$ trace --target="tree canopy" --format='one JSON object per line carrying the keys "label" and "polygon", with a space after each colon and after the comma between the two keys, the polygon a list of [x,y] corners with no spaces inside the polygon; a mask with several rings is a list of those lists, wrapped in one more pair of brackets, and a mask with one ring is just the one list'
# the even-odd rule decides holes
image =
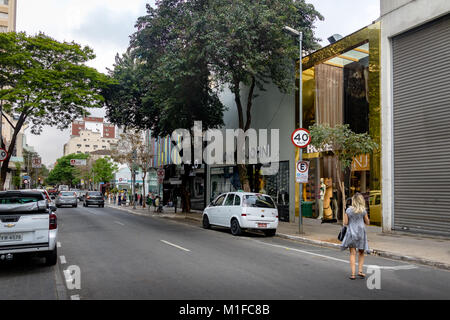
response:
{"label": "tree canopy", "polygon": [[[39,134],[45,125],[65,129],[78,117],[89,114],[89,108],[98,108],[103,106],[104,100],[101,90],[111,84],[112,80],[105,75],[84,64],[95,57],[92,49],[88,47],[83,47],[73,42],[59,42],[42,33],[30,37],[24,33],[0,33],[0,101],[2,101],[3,109],[7,113],[17,115],[18,119],[8,151],[10,155],[15,146],[16,139],[25,122],[27,122],[33,134]],[[9,162],[9,156],[2,164],[1,176],[2,184],[4,183]],[[3,141],[1,146],[5,147]]]}

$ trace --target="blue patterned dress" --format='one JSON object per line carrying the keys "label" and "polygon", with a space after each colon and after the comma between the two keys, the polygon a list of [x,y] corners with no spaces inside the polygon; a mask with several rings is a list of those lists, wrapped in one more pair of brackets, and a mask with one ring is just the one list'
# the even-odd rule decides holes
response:
{"label": "blue patterned dress", "polygon": [[366,231],[364,220],[364,216],[367,215],[367,210],[362,213],[358,214],[354,212],[352,207],[350,207],[345,211],[348,216],[348,220],[347,231],[341,245],[342,250],[349,248],[354,248],[368,252],[369,250]]}

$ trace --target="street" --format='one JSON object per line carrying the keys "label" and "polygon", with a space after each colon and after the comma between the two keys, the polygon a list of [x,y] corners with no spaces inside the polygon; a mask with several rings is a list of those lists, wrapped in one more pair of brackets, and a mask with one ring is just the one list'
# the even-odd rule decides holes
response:
{"label": "street", "polygon": [[[24,259],[0,264],[0,299],[198,299],[205,300],[230,299],[234,300],[249,299],[253,300],[358,299],[449,299],[450,272],[444,270],[371,256],[366,257],[365,266],[374,265],[381,267],[380,289],[368,289],[367,280],[358,279],[354,281],[347,279],[350,273],[347,252],[313,246],[275,237],[269,239],[257,233],[246,233],[241,237],[233,237],[228,230],[214,228],[210,230],[202,229],[198,221],[181,222],[155,217],[142,217],[111,208],[81,207],[76,208],[61,208],[57,210],[59,234],[58,265],[54,267],[45,267],[36,259]],[[72,274],[74,281],[66,270],[75,268],[80,271]],[[79,279],[79,288],[75,284],[75,279]]]}

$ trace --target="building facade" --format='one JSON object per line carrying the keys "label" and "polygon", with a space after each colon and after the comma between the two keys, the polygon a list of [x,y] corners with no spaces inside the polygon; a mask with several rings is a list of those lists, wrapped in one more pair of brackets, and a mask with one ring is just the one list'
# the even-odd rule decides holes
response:
{"label": "building facade", "polygon": [[16,15],[17,5],[16,0],[0,0],[0,32],[5,32],[16,31]]}
{"label": "building facade", "polygon": [[450,230],[450,84],[450,1],[446,0],[381,0],[381,46],[382,54],[381,67],[383,71],[381,79],[382,99],[382,138],[383,231],[405,231],[450,236]]}
{"label": "building facade", "polygon": [[117,144],[116,131],[114,125],[104,122],[102,118],[87,117],[82,120],[73,121],[71,130],[72,132],[70,139],[64,146],[64,155],[72,154],[89,153],[101,150],[110,150],[113,145]]}

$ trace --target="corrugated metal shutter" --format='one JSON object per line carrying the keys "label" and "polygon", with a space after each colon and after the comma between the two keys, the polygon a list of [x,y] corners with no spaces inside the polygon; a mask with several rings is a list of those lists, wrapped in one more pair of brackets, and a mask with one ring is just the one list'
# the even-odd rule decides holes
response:
{"label": "corrugated metal shutter", "polygon": [[450,236],[450,14],[444,17],[393,38],[393,98],[394,148],[394,221],[393,225],[395,230],[409,230],[414,232],[438,234]]}

